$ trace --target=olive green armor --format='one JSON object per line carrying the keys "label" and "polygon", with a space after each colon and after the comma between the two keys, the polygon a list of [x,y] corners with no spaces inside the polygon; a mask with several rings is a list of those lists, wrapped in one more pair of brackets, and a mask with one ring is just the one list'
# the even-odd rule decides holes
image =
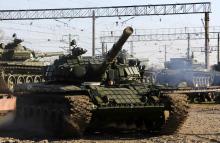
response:
{"label": "olive green armor", "polygon": [[104,58],[87,57],[82,56],[86,51],[78,47],[74,47],[69,55],[62,56],[47,68],[45,75],[46,83],[41,83],[20,85],[15,88],[15,95],[17,95],[17,121],[23,119],[27,120],[26,125],[30,122],[38,127],[42,127],[54,135],[61,136],[80,136],[87,132],[106,131],[153,131],[157,131],[175,132],[186,116],[186,101],[182,95],[177,96],[160,94],[159,88],[152,85],[147,85],[141,82],[141,77],[139,72],[139,68],[135,65],[129,65],[128,62],[121,62],[116,58],[122,47],[133,31],[132,27],[127,27],[119,39],[108,52]]}
{"label": "olive green armor", "polygon": [[61,53],[54,52],[42,54],[38,54],[22,45],[23,40],[15,38],[12,42],[5,45],[2,42],[0,45],[0,64],[1,68],[4,72],[4,77],[3,77],[7,84],[12,91],[15,84],[27,83],[38,82],[42,82],[43,80],[43,73],[45,65],[43,61],[39,61],[39,58],[43,57],[47,57],[61,55]]}

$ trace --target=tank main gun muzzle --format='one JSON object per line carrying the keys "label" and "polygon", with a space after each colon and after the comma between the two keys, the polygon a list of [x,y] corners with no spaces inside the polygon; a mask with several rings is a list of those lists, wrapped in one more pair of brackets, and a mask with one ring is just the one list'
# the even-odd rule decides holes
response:
{"label": "tank main gun muzzle", "polygon": [[106,61],[107,63],[111,63],[116,57],[119,52],[122,48],[122,47],[129,37],[133,32],[133,28],[131,27],[126,27],[123,32],[123,33],[120,37],[119,39],[108,52],[106,56]]}
{"label": "tank main gun muzzle", "polygon": [[119,39],[112,47],[108,52],[106,56],[104,61],[98,71],[99,75],[103,75],[108,67],[114,60],[122,48],[122,47],[125,43],[129,37],[133,32],[133,28],[131,27],[126,27],[123,32]]}

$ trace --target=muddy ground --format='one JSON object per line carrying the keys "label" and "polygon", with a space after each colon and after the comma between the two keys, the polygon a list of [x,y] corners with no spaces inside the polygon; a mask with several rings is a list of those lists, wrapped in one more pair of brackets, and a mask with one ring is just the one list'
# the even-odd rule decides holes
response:
{"label": "muddy ground", "polygon": [[[22,133],[18,131],[17,131],[13,133],[10,131],[0,131],[0,142],[11,142],[9,143],[18,142],[52,142],[56,143],[60,142],[71,143],[71,142],[76,143],[85,143],[89,142],[94,143],[116,143],[114,142],[123,143],[123,142],[130,143],[134,143],[138,142],[143,143],[169,143],[176,142],[183,143],[181,142],[192,143],[215,142],[220,142],[220,105],[200,104],[196,105],[189,105],[191,106],[190,110],[189,115],[186,121],[180,129],[178,133],[174,135],[165,136],[165,135],[158,136],[142,135],[144,134],[136,135],[138,134],[133,135],[129,135],[111,136],[107,135],[97,136],[84,137],[83,139],[58,140],[48,139],[40,139],[36,137],[34,137],[31,139],[21,139],[22,137],[25,138],[25,136],[29,133]],[[21,135],[19,137],[15,136],[17,135]]]}

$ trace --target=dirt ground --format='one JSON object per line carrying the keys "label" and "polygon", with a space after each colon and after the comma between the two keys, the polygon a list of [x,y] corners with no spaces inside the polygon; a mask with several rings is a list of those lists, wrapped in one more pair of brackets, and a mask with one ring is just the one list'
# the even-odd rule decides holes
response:
{"label": "dirt ground", "polygon": [[26,140],[16,139],[16,138],[12,136],[7,137],[7,133],[4,134],[4,137],[0,137],[0,142],[6,142],[10,143],[17,142],[35,142],[35,141],[43,143],[51,142],[56,143],[60,142],[67,143],[102,143],[116,143],[114,142],[121,143],[125,142],[128,143],[139,143],[137,142],[144,143],[171,143],[175,142],[180,143],[191,143],[216,142],[220,142],[220,105],[201,104],[195,105],[189,105],[191,106],[190,110],[189,115],[186,121],[180,129],[178,133],[174,135],[164,136],[166,135],[160,136],[155,136],[151,137],[148,135],[126,135],[125,137],[121,136],[102,136],[86,137],[82,139],[68,140],[50,140],[46,139],[40,140],[36,138],[33,138],[33,140]]}

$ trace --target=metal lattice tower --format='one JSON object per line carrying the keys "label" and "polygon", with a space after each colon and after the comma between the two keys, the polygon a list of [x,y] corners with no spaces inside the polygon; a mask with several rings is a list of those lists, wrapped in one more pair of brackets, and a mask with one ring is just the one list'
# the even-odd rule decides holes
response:
{"label": "metal lattice tower", "polygon": [[[186,27],[184,28],[170,28],[150,29],[136,29],[134,30],[134,34],[129,37],[128,41],[131,42],[150,41],[165,41],[182,40],[186,40],[188,39],[188,35],[190,36],[190,40],[198,40],[205,39],[205,32],[204,27]],[[103,31],[102,30],[100,39],[101,43],[114,43],[119,38],[120,32],[121,31]],[[209,39],[217,39],[218,37],[218,33],[220,33],[220,26],[214,26],[209,28]]]}
{"label": "metal lattice tower", "polygon": [[136,16],[157,15],[166,15],[187,14],[209,13],[211,12],[211,3],[209,2],[202,2],[200,3],[189,3],[169,4],[147,5],[142,5],[122,6],[100,7],[79,8],[75,8],[53,9],[39,9],[7,10],[0,10],[0,20],[23,20],[44,19],[54,19],[75,18],[92,18],[93,16],[93,10],[96,18],[101,17],[107,17]]}
{"label": "metal lattice tower", "polygon": [[[187,40],[188,38],[188,34],[190,34],[190,40],[198,40],[205,39],[205,33],[203,32],[199,33],[182,33],[164,34],[152,34],[140,35],[136,34],[131,36],[128,40],[128,42],[132,42],[149,41],[165,41],[182,40]],[[101,43],[115,43],[119,37],[120,36],[102,36],[100,37]],[[220,32],[209,32],[209,39],[217,39],[217,34]]]}

